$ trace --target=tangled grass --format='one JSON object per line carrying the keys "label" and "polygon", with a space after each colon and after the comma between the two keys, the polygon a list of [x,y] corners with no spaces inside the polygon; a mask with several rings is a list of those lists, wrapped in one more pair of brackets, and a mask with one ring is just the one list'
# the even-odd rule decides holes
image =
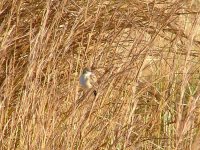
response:
{"label": "tangled grass", "polygon": [[[172,0],[133,0],[114,0],[77,0],[0,0],[0,41],[1,47],[0,72],[0,149],[50,149],[75,149],[80,150],[87,149],[138,149],[145,150],[165,149],[198,150],[200,146],[200,132],[199,128],[200,120],[199,96],[200,46],[200,20],[199,11],[200,1]],[[78,79],[82,70],[86,66],[92,68],[98,77],[98,95],[94,97],[91,90],[84,90],[79,86]]]}

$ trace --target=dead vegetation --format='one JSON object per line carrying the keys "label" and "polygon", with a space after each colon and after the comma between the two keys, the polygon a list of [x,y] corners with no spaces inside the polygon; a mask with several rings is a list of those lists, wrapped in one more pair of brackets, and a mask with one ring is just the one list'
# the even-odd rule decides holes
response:
{"label": "dead vegetation", "polygon": [[[198,150],[200,136],[199,125],[200,121],[199,112],[199,84],[200,30],[199,1],[169,0],[142,0],[127,1],[115,0],[106,1],[102,0],[80,0],[76,1],[70,0],[0,0],[0,41],[1,47],[0,54],[0,149],[75,149],[79,150],[86,149],[153,149],[185,149]],[[97,73],[99,86],[97,98],[93,96],[91,91],[84,91],[79,87],[78,80],[80,73],[85,66],[91,67]]]}

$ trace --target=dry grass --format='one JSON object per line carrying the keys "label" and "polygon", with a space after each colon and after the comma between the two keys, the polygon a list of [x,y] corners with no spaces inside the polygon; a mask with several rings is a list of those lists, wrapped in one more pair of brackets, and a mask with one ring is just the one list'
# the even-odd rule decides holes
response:
{"label": "dry grass", "polygon": [[[145,0],[123,0],[112,0],[108,1],[100,0],[45,0],[0,0],[0,41],[1,47],[0,54],[0,147],[5,150],[14,149],[22,150],[27,149],[45,149],[49,150],[56,149],[75,149],[80,150],[106,149],[147,150],[164,149],[199,150],[200,128],[199,88],[200,56],[200,18],[199,11],[200,1],[168,0],[159,0],[155,1]],[[85,66],[91,67],[97,73],[99,86],[97,98],[93,96],[91,91],[83,91],[80,87],[78,81],[80,73]]]}

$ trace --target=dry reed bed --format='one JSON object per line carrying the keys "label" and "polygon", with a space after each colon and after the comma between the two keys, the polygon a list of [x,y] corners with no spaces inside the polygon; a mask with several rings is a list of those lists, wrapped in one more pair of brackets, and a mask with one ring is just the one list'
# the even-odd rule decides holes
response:
{"label": "dry reed bed", "polygon": [[[149,149],[198,149],[200,136],[199,127],[199,66],[199,46],[200,42],[199,33],[199,2],[175,1],[122,1],[91,1],[49,0],[45,1],[33,0],[28,1],[22,0],[1,0],[0,5],[0,41],[1,45],[0,74],[0,145],[1,149]],[[78,78],[83,66],[89,66],[94,70],[99,79],[98,96],[94,97],[91,91],[83,91],[78,84]]]}

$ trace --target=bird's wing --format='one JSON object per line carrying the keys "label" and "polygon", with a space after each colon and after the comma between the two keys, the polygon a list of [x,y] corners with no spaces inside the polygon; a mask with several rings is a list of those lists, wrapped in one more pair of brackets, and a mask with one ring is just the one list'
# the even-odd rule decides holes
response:
{"label": "bird's wing", "polygon": [[97,77],[96,76],[93,72],[90,76],[92,87],[93,85],[93,91],[95,97],[97,94],[97,87],[98,89]]}
{"label": "bird's wing", "polygon": [[97,78],[95,74],[92,73],[90,76],[91,82],[93,83],[97,82]]}
{"label": "bird's wing", "polygon": [[95,74],[93,72],[90,76],[92,86],[93,85],[96,89],[97,87],[97,78]]}

